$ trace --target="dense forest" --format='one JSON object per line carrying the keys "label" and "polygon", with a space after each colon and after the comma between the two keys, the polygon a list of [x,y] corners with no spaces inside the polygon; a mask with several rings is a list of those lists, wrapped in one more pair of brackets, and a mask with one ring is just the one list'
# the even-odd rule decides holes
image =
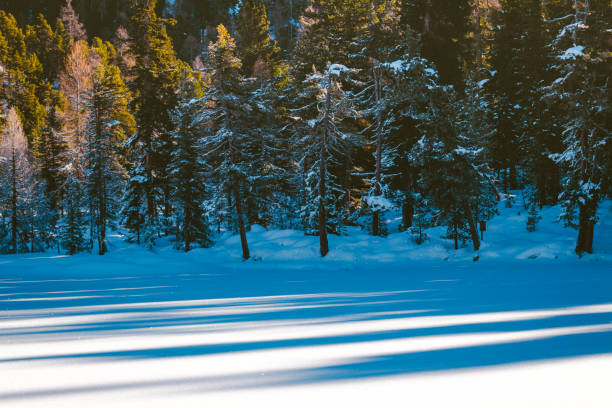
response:
{"label": "dense forest", "polygon": [[119,229],[130,241],[152,248],[161,237],[170,237],[178,250],[212,246],[219,231],[232,231],[240,235],[244,259],[250,258],[246,232],[254,225],[282,229],[296,229],[319,237],[322,257],[329,253],[328,234],[344,234],[348,226],[360,226],[376,236],[387,235],[385,216],[392,210],[401,212],[402,228],[422,243],[424,228],[444,225],[456,249],[467,243],[479,250],[479,231],[495,213],[499,199],[520,190],[528,204],[529,219],[525,229],[536,231],[541,207],[558,204],[564,209],[559,221],[577,230],[576,253],[592,253],[597,217],[599,203],[612,193],[612,103],[612,5],[609,0],[151,0],[0,0],[0,253],[107,251],[107,232]]}

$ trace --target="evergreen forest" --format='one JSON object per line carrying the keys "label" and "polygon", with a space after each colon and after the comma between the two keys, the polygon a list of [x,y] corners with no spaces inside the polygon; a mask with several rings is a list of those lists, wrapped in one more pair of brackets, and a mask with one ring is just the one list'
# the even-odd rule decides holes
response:
{"label": "evergreen forest", "polygon": [[577,255],[593,252],[598,220],[612,215],[601,211],[601,203],[612,195],[612,3],[608,0],[71,0],[0,0],[0,253],[56,252],[73,255],[82,252],[107,253],[109,234],[120,231],[128,241],[149,248],[168,238],[179,251],[212,246],[221,231],[231,231],[240,237],[243,259],[251,258],[247,233],[253,226],[297,230],[319,238],[321,257],[331,251],[329,235],[346,235],[349,227],[359,227],[375,236],[386,237],[389,212],[401,214],[401,229],[422,243],[424,228],[444,226],[454,247],[470,246],[477,252],[486,222],[496,215],[499,200],[523,195],[529,215],[526,229],[536,232],[541,208],[557,204],[563,209],[559,222],[575,230]]}

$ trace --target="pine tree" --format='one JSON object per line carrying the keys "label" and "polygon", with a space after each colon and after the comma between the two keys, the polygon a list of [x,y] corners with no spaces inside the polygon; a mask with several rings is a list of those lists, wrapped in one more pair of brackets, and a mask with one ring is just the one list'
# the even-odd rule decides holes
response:
{"label": "pine tree", "polygon": [[18,209],[18,214],[20,214],[19,223],[22,227],[21,240],[22,245],[20,252],[40,252],[45,251],[54,240],[54,235],[50,227],[52,214],[49,209],[48,202],[44,194],[45,190],[44,182],[40,177],[40,173],[33,158],[27,158],[23,166],[21,193]]}
{"label": "pine tree", "polygon": [[[371,69],[368,59],[372,50],[368,31],[375,14],[374,6],[382,3],[362,0],[318,0],[309,2],[301,17],[296,47],[291,60],[291,75],[295,79],[289,90],[291,108],[300,112],[296,116],[314,120],[318,115],[316,98],[319,92],[314,86],[309,92],[302,89],[303,85],[313,74],[313,69],[320,73],[326,72],[330,64],[339,64],[357,71],[340,79],[341,87],[349,99],[361,91],[367,81],[365,73]],[[337,225],[333,232],[341,233],[345,224],[353,223],[353,215],[359,206],[358,197],[364,188],[364,182],[359,167],[366,168],[370,166],[368,154],[360,134],[364,123],[356,119],[347,117],[342,123],[340,132],[346,135],[343,149],[335,153],[333,159],[327,164],[329,172],[334,175],[337,190],[338,200],[333,200],[337,210],[332,218]],[[304,212],[304,218],[307,232],[313,233],[318,230],[311,225],[313,220]],[[299,125],[297,133],[303,133],[302,137],[307,137],[312,132]],[[310,159],[300,160],[305,169],[310,168]],[[307,187],[306,178],[302,177],[300,184]],[[308,194],[300,194],[305,205]],[[302,171],[304,176],[309,173]]]}
{"label": "pine tree", "polygon": [[283,106],[285,90],[281,82],[285,81],[284,76],[277,76],[266,80],[250,79],[244,83],[246,90],[245,96],[248,106],[252,108],[249,114],[251,126],[245,129],[248,134],[248,144],[244,148],[251,159],[248,166],[250,190],[246,198],[246,214],[249,225],[256,224],[266,227],[273,226],[283,228],[289,225],[296,225],[298,211],[291,204],[295,190],[294,179],[294,171],[295,155],[300,154],[290,147],[290,133],[284,129],[286,111]]}
{"label": "pine tree", "polygon": [[[428,86],[438,81],[434,71],[430,66],[428,61],[416,56],[416,49],[408,49],[404,55],[393,61],[374,61],[370,86],[363,91],[365,98],[363,102],[364,115],[371,121],[370,128],[365,129],[373,134],[376,145],[375,156],[375,173],[369,183],[371,187],[367,197],[381,196],[387,200],[395,201],[402,209],[402,229],[411,228],[414,209],[413,197],[416,192],[416,168],[408,154],[419,137],[417,127],[420,123],[427,104]],[[375,235],[381,225],[374,210],[372,220],[372,231]]]}
{"label": "pine tree", "polygon": [[[76,207],[67,211],[72,211],[70,222],[75,222],[85,219],[80,213],[82,208],[75,208],[81,205],[86,193],[87,151],[87,145],[90,141],[87,130],[90,123],[90,110],[94,71],[97,63],[95,55],[85,41],[78,41],[74,45],[67,59],[64,69],[60,75],[60,89],[67,99],[66,108],[62,111],[63,131],[63,137],[67,147],[64,153],[63,160],[66,164],[62,172],[62,176],[75,197],[65,197],[68,201],[62,204]],[[88,202],[89,222],[89,248],[93,249],[95,228],[93,215],[94,213],[93,202]],[[77,245],[71,246],[71,250],[81,250],[80,242],[75,237]],[[81,201],[75,201],[80,197]]]}
{"label": "pine tree", "polygon": [[331,52],[329,39],[331,30],[335,28],[333,22],[333,16],[330,3],[334,0],[316,0],[310,1],[300,17],[300,24],[292,61],[293,69],[293,74],[298,83],[302,81],[312,73],[313,69],[323,70],[326,66],[327,62],[331,61]]}
{"label": "pine tree", "polygon": [[[132,80],[130,86],[134,95],[133,106],[136,122],[136,133],[129,140],[127,146],[131,162],[128,194],[125,199],[128,203],[125,214],[124,223],[139,236],[143,233],[144,242],[149,247],[153,246],[156,238],[167,229],[172,211],[170,200],[171,189],[167,172],[172,150],[172,143],[170,133],[173,127],[169,114],[177,105],[177,89],[180,71],[183,64],[178,61],[165,28],[167,21],[158,17],[155,10],[156,2],[152,0],[133,0],[131,10],[132,16],[129,30],[132,37],[132,52],[135,58],[135,64],[131,71]],[[140,209],[133,206],[145,206]]]}
{"label": "pine tree", "polygon": [[[296,130],[296,137],[305,150],[301,165],[304,169],[305,179],[305,198],[302,210],[306,232],[318,234],[320,241],[320,256],[326,256],[329,251],[327,233],[339,234],[344,220],[344,190],[336,172],[330,171],[335,159],[342,156],[351,137],[341,126],[341,122],[348,118],[355,118],[359,115],[350,96],[342,88],[340,80],[343,76],[350,75],[353,71],[343,65],[334,64],[329,66],[324,74],[314,71],[305,81],[303,98],[308,104],[296,109],[294,113],[301,124]],[[313,105],[316,116],[312,117]]]}
{"label": "pine tree", "polygon": [[247,115],[252,109],[245,102],[243,78],[240,73],[241,61],[236,55],[236,43],[222,24],[217,27],[218,38],[216,42],[209,45],[209,64],[212,70],[211,86],[206,96],[207,102],[211,108],[205,111],[204,120],[209,121],[212,126],[204,140],[205,161],[211,170],[211,178],[216,182],[216,189],[213,193],[213,207],[219,209],[230,206],[231,198],[235,207],[237,223],[242,245],[242,255],[245,260],[250,258],[246,232],[244,206],[245,193],[249,190],[247,165],[250,159],[242,148],[249,143],[247,130],[249,123]]}
{"label": "pine tree", "polygon": [[205,124],[204,117],[205,106],[200,82],[191,70],[185,69],[180,88],[180,102],[176,109],[172,111],[171,117],[175,127],[172,135],[176,145],[169,166],[169,170],[172,186],[172,200],[175,211],[176,225],[176,246],[188,252],[194,243],[205,248],[212,242],[204,206],[208,196],[206,178],[207,169],[204,165],[202,148]]}
{"label": "pine tree", "polygon": [[83,210],[85,203],[85,191],[82,181],[78,179],[70,167],[64,168],[64,176],[66,180],[63,186],[64,198],[62,205],[63,209],[63,216],[60,221],[60,239],[61,247],[65,249],[69,255],[73,255],[89,247],[86,243],[84,236],[86,223],[85,215]]}
{"label": "pine tree", "polygon": [[543,218],[539,215],[538,206],[538,200],[536,192],[533,187],[527,187],[523,192],[523,197],[525,209],[526,209],[528,214],[526,224],[526,228],[528,232],[535,232],[538,222]]}
{"label": "pine tree", "polygon": [[257,73],[257,70],[261,71],[265,67],[272,72],[272,66],[279,51],[275,41],[271,39],[269,28],[269,22],[266,10],[266,6],[263,0],[243,0],[240,6],[237,25],[237,37],[236,35],[238,55],[242,62],[242,74],[249,77]]}
{"label": "pine tree", "polygon": [[299,87],[289,75],[289,67],[285,62],[279,62],[276,70],[270,78],[250,78],[243,81],[246,104],[252,109],[249,113],[250,126],[245,130],[248,134],[248,144],[244,147],[251,158],[248,168],[250,190],[247,196],[246,214],[249,225],[256,224],[266,227],[289,228],[302,228],[302,223],[299,213],[303,197],[302,178],[298,163],[302,158],[300,147],[296,145],[293,133],[295,123],[290,109],[294,101],[295,93]]}
{"label": "pine tree", "polygon": [[495,128],[494,113],[492,109],[492,96],[485,91],[483,80],[469,79],[466,84],[465,96],[458,100],[458,115],[457,122],[459,134],[458,140],[459,148],[454,152],[462,155],[470,169],[463,174],[468,179],[464,182],[465,192],[469,196],[464,202],[464,210],[474,248],[479,247],[477,227],[478,221],[488,221],[497,211],[497,202],[502,198],[496,187],[494,173],[490,166],[491,154],[487,147]]}
{"label": "pine tree", "polygon": [[477,219],[486,219],[491,213],[494,206],[494,195],[483,154],[482,142],[474,132],[474,110],[461,111],[474,102],[457,100],[451,88],[433,83],[428,86],[428,106],[422,117],[422,122],[420,126],[421,138],[413,147],[410,156],[419,167],[419,184],[423,195],[438,212],[437,219],[439,223],[447,225],[449,234],[454,240],[456,250],[462,238],[470,236],[475,252],[480,248],[477,226]]}
{"label": "pine tree", "polygon": [[411,31],[402,26],[401,19],[401,9],[400,0],[376,0],[371,3],[370,15],[364,28],[357,33],[356,41],[352,40],[361,47],[361,51],[357,50],[358,53],[362,54],[361,59],[367,59],[367,68],[371,68],[372,62],[385,63],[394,61],[404,56],[408,51],[412,51],[414,40],[413,35]]}
{"label": "pine tree", "polygon": [[4,79],[0,85],[0,99],[6,100],[7,104],[16,107],[21,120],[24,131],[29,142],[29,146],[34,147],[38,142],[46,113],[45,109],[41,101],[49,87],[44,82],[42,66],[36,55],[28,51],[25,40],[25,36],[12,15],[0,10],[0,44],[4,44],[0,49],[0,63],[4,68]]}
{"label": "pine tree", "polygon": [[[22,89],[22,94],[15,100],[15,106],[18,108],[25,132],[31,146],[38,156],[40,153],[39,145],[41,132],[45,122],[46,111],[43,103],[37,94],[39,89],[37,85],[33,84],[26,84]],[[44,89],[47,90],[46,86]]]}
{"label": "pine tree", "polygon": [[[337,23],[337,29],[331,31],[329,36],[332,58],[329,62],[341,63],[354,69],[364,69],[368,67],[368,55],[363,51],[371,43],[363,35],[367,30],[372,21],[376,12],[393,12],[389,9],[385,10],[374,10],[374,6],[381,5],[382,1],[360,0],[336,0],[333,5],[334,19]],[[352,90],[354,86],[347,88]]]}
{"label": "pine tree", "polygon": [[372,234],[375,236],[381,235],[381,210],[385,210],[379,205],[372,205],[385,198],[384,193],[388,194],[388,190],[387,186],[383,184],[383,149],[390,130],[392,127],[392,120],[388,120],[389,116],[388,102],[386,99],[387,94],[383,94],[384,90],[384,80],[382,64],[374,59],[372,69],[372,81],[371,90],[366,88],[364,92],[367,96],[365,114],[371,117],[373,122],[371,126],[375,141],[375,172],[374,177],[370,182],[372,187],[364,201],[368,205],[373,208],[372,223]]}
{"label": "pine tree", "polygon": [[414,216],[412,225],[409,229],[414,242],[418,245],[423,244],[429,238],[425,230],[435,225],[434,222],[435,211],[426,199],[419,193],[415,193],[413,198]]}
{"label": "pine tree", "polygon": [[433,62],[440,75],[441,84],[452,84],[459,90],[463,89],[463,67],[466,61],[469,61],[469,43],[468,34],[470,30],[469,19],[472,11],[469,0],[402,0],[402,23],[408,26],[421,35],[422,43],[422,57]]}
{"label": "pine tree", "polygon": [[[388,198],[390,192],[388,184],[389,180],[384,173],[383,158],[391,132],[397,128],[397,117],[394,113],[393,105],[399,106],[397,98],[399,94],[395,92],[393,80],[397,78],[395,70],[389,68],[393,62],[400,60],[408,48],[400,45],[411,38],[400,29],[398,6],[397,1],[381,1],[373,7],[373,18],[367,29],[362,34],[362,43],[367,44],[365,53],[368,57],[371,66],[361,75],[367,85],[359,94],[362,100],[362,108],[369,125],[364,131],[372,137],[372,142],[375,146],[374,159],[374,177],[369,181],[370,187],[366,200],[372,202],[373,198],[380,204],[386,202],[380,198]],[[382,235],[381,214],[383,207],[372,211],[372,235]]]}
{"label": "pine tree", "polygon": [[62,36],[60,30],[53,30],[53,29],[42,14],[39,14],[34,25],[27,27],[25,37],[26,44],[29,51],[35,53],[40,61],[46,81],[52,83],[57,80],[64,63],[68,50],[68,44],[65,44]]}
{"label": "pine tree", "polygon": [[527,182],[536,185],[540,203],[552,202],[556,194],[558,182],[555,178],[555,166],[547,155],[558,148],[551,133],[548,113],[540,102],[539,90],[545,78],[546,54],[542,6],[540,0],[503,0],[501,4],[501,8],[494,16],[493,22],[495,27],[491,53],[491,68],[495,74],[487,84],[487,89],[496,96],[493,100],[494,104],[497,130],[490,139],[490,145],[492,164],[495,169],[502,172],[505,194],[509,187],[518,188],[521,181],[517,177],[519,165],[527,170]]}
{"label": "pine tree", "polygon": [[294,75],[298,81],[302,81],[312,73],[313,65],[317,71],[323,72],[327,67],[327,63],[338,63],[355,68],[364,68],[368,64],[361,51],[365,46],[363,33],[367,28],[372,12],[370,0],[312,0],[302,14],[300,21],[300,28],[293,62],[294,70]]}
{"label": "pine tree", "polygon": [[3,176],[2,184],[3,188],[2,213],[10,214],[8,223],[10,232],[8,251],[10,253],[26,252],[41,249],[41,244],[35,244],[37,217],[42,216],[43,199],[40,195],[40,183],[37,177],[37,170],[28,150],[28,144],[17,111],[13,106],[8,113],[0,142],[0,164]]}
{"label": "pine tree", "polygon": [[554,102],[563,106],[563,113],[559,118],[564,126],[563,136],[565,149],[562,153],[551,156],[566,170],[562,188],[562,199],[566,211],[564,215],[568,224],[572,225],[576,207],[579,211],[578,220],[578,236],[576,251],[579,255],[593,252],[594,227],[597,222],[597,208],[603,192],[602,184],[604,180],[606,148],[609,143],[612,112],[611,113],[609,76],[611,63],[610,37],[612,10],[606,0],[574,1],[572,21],[562,29],[552,45],[558,51],[557,66],[559,76],[546,90],[549,96]]}
{"label": "pine tree", "polygon": [[559,153],[562,148],[560,133],[558,126],[554,118],[555,109],[542,102],[542,86],[552,79],[550,67],[553,61],[550,57],[550,50],[546,43],[547,38],[546,27],[548,23],[544,21],[544,3],[539,0],[525,0],[522,12],[525,30],[522,40],[524,71],[523,75],[525,107],[522,121],[523,127],[521,141],[522,149],[528,182],[534,186],[536,202],[540,207],[546,204],[556,204],[560,188],[560,175],[559,166],[548,156],[552,153]]}
{"label": "pine tree", "polygon": [[27,142],[18,116],[16,111],[13,107],[7,116],[5,128],[3,132],[2,149],[2,155],[5,160],[7,173],[8,174],[6,186],[10,189],[8,196],[8,205],[10,216],[10,242],[9,253],[17,253],[18,249],[18,233],[19,229],[17,208],[19,199],[18,188],[20,174],[22,169],[20,167],[27,152]]}
{"label": "pine tree", "polygon": [[95,39],[93,49],[96,54],[97,66],[92,76],[91,92],[88,98],[88,106],[89,118],[87,126],[87,141],[85,146],[87,167],[85,176],[87,184],[87,192],[91,210],[89,215],[92,220],[90,224],[93,228],[92,234],[97,242],[99,254],[103,255],[107,252],[106,235],[107,229],[114,226],[114,221],[119,211],[119,199],[123,184],[124,171],[120,161],[119,152],[128,135],[132,134],[134,127],[134,120],[128,109],[128,99],[129,93],[121,77],[119,68],[110,64],[116,52],[110,43],[104,43],[99,39]]}
{"label": "pine tree", "polygon": [[62,175],[61,170],[65,157],[66,143],[63,132],[63,126],[62,111],[65,104],[64,97],[59,91],[52,92],[45,125],[41,134],[40,144],[39,149],[41,153],[38,159],[41,170],[41,177],[45,181],[46,191],[46,195],[49,205],[51,213],[51,225],[55,226],[60,210],[60,204],[62,200],[62,192],[61,187],[65,181]]}
{"label": "pine tree", "polygon": [[[59,237],[60,245],[68,254],[73,255],[85,249],[92,249],[94,244],[93,202],[87,201],[87,187],[86,183],[87,167],[87,146],[89,141],[87,129],[90,125],[90,106],[96,57],[86,42],[82,25],[68,2],[68,8],[61,13],[57,23],[59,27],[68,26],[64,43],[71,45],[63,70],[60,72],[59,87],[66,100],[65,107],[61,110],[62,133],[64,148],[59,160],[62,164],[58,176],[63,182],[59,188],[60,196],[61,217],[59,221]],[[85,240],[86,225],[89,219],[89,241]]]}

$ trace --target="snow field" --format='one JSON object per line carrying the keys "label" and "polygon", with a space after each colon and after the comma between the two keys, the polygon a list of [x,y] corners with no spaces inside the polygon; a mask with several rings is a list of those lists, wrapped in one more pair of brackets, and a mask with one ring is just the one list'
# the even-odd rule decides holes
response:
{"label": "snow field", "polygon": [[[151,252],[115,238],[110,253],[103,257],[83,254],[72,257],[44,254],[1,257],[0,264],[0,405],[4,407],[167,407],[235,407],[388,406],[449,407],[609,407],[612,402],[608,378],[612,368],[612,244],[605,206],[596,235],[598,253],[579,259],[573,253],[574,233],[553,222],[559,209],[546,208],[536,233],[525,232],[526,211],[500,206],[501,215],[490,222],[478,263],[469,247],[455,252],[439,228],[429,230],[430,241],[419,247],[405,234],[393,233],[385,238],[375,238],[354,229],[347,237],[332,237],[330,257],[318,258],[317,239],[292,231],[269,231],[257,226],[248,234],[255,260],[241,262],[238,238],[224,235],[212,249],[199,249],[186,254],[174,251],[169,243]],[[391,231],[396,220],[388,216]]]}

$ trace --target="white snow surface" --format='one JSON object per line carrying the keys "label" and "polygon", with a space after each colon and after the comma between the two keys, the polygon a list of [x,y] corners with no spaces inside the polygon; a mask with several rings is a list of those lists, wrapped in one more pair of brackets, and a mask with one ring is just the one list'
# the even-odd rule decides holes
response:
{"label": "white snow surface", "polygon": [[225,234],[214,248],[178,254],[168,242],[152,252],[126,243],[114,236],[110,253],[103,257],[85,254],[70,257],[51,253],[0,257],[0,406],[7,407],[373,407],[611,407],[609,375],[612,370],[612,228],[609,202],[602,206],[596,232],[596,254],[579,258],[573,254],[576,233],[554,222],[561,209],[545,208],[535,233],[525,231],[526,215],[519,195],[511,209],[500,203],[500,215],[489,222],[479,262],[469,247],[454,252],[441,227],[427,230],[431,240],[419,247],[404,233],[397,233],[397,214],[387,213],[389,237],[376,239],[354,228],[347,237],[331,237],[329,257],[318,258],[318,240],[295,231],[269,231],[257,226],[247,236],[256,261],[241,262],[239,238]]}

